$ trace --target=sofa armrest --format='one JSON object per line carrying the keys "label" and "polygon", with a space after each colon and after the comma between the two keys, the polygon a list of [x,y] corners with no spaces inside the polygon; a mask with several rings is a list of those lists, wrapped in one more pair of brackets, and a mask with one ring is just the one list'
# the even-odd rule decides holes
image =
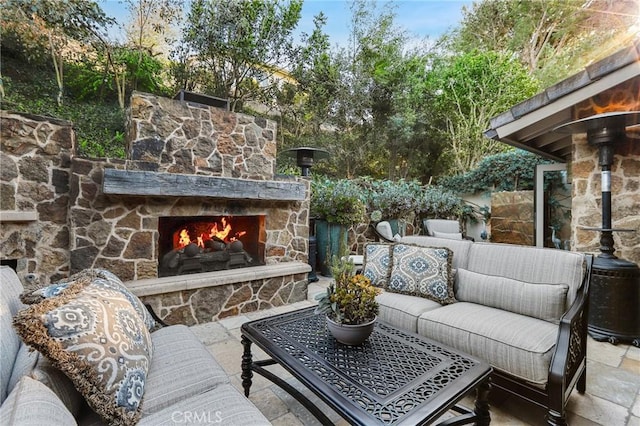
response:
{"label": "sofa armrest", "polygon": [[549,413],[563,413],[565,403],[577,382],[579,392],[584,392],[585,385],[587,339],[589,292],[589,285],[591,278],[593,255],[585,255],[586,269],[582,283],[574,302],[560,320],[558,337],[555,350],[551,360],[548,383]]}

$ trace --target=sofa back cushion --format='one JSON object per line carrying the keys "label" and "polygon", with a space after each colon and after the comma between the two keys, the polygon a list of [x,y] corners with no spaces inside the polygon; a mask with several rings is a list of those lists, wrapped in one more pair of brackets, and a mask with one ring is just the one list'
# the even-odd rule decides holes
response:
{"label": "sofa back cushion", "polygon": [[452,261],[452,267],[454,270],[458,268],[467,268],[469,250],[473,242],[468,240],[454,240],[450,239],[425,236],[404,236],[401,241],[403,243],[418,245],[425,247],[445,247],[451,250],[453,254]]}
{"label": "sofa back cushion", "polygon": [[433,232],[450,233],[460,233],[460,225],[457,220],[439,219],[424,219],[423,223],[425,230],[429,236],[435,236]]}
{"label": "sofa back cushion", "polygon": [[447,304],[456,302],[453,291],[453,282],[451,270],[451,261],[452,253],[448,248],[444,247],[437,248],[416,246],[401,243],[393,244],[392,253],[392,264],[389,281],[386,289],[392,292],[407,294],[428,298],[441,304]]}
{"label": "sofa back cushion", "polygon": [[375,243],[367,243],[364,248],[364,257],[362,274],[366,277],[370,279],[372,285],[378,287],[385,287],[388,281],[391,268],[391,244]]}
{"label": "sofa back cushion", "polygon": [[0,266],[0,281],[2,288],[0,292],[0,400],[0,404],[4,401],[11,389],[7,389],[11,376],[15,359],[18,353],[21,343],[19,338],[12,327],[12,318],[23,306],[19,299],[19,296],[23,290],[22,285],[14,270],[7,266]]}
{"label": "sofa back cushion", "polygon": [[462,233],[451,233],[435,231],[431,234],[437,238],[441,238],[457,240],[462,240],[463,238]]}
{"label": "sofa back cushion", "polygon": [[555,249],[492,243],[474,243],[470,248],[468,266],[464,269],[482,274],[499,276],[529,283],[542,284],[563,284],[568,285],[568,289],[565,310],[572,304],[581,285],[585,271],[584,254]]}
{"label": "sofa back cushion", "polygon": [[59,426],[71,426],[77,424],[75,418],[67,409],[55,393],[44,384],[25,375],[21,379],[12,390],[5,403],[0,406],[0,424],[5,425],[36,425]]}
{"label": "sofa back cushion", "polygon": [[459,268],[456,274],[455,296],[458,301],[470,302],[492,307],[557,323],[565,310],[566,298],[569,286],[565,284],[534,284],[503,277],[481,274]]}

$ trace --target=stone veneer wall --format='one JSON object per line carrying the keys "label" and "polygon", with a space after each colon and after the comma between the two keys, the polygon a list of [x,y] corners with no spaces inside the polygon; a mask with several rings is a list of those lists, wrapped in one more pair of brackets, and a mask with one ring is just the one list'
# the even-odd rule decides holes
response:
{"label": "stone veneer wall", "polygon": [[516,191],[514,192],[494,192],[491,196],[491,242],[527,245],[534,245],[534,191]]}
{"label": "stone veneer wall", "polygon": [[46,282],[66,277],[69,271],[69,230],[67,220],[69,197],[69,174],[72,154],[75,143],[75,135],[70,122],[34,115],[0,111],[0,209],[4,212],[0,229],[0,259],[18,259],[17,272],[23,277],[29,275],[34,278],[24,282],[25,287],[37,286],[38,281]]}
{"label": "stone veneer wall", "polygon": [[129,159],[133,160],[127,168],[162,172],[205,175],[258,180],[269,180],[274,178],[276,159],[276,125],[274,121],[198,104],[174,100],[134,91],[131,100],[127,135]]}
{"label": "stone veneer wall", "polygon": [[[71,273],[90,267],[108,268],[135,289],[137,283],[157,277],[158,216],[239,215],[265,215],[265,267],[290,262],[293,267],[277,276],[267,269],[260,277],[251,272],[240,277],[246,281],[223,282],[218,286],[172,290],[164,294],[134,291],[154,306],[163,317],[191,324],[306,299],[307,279],[306,275],[308,246],[309,180],[297,178],[304,186],[305,198],[301,201],[247,200],[237,193],[233,200],[198,197],[165,197],[160,187],[156,196],[125,196],[103,194],[102,189],[104,169],[139,170],[163,173],[179,173],[254,180],[275,180],[276,126],[272,121],[210,107],[137,93],[132,97],[128,127],[129,160],[74,158],[75,138],[71,123],[48,118],[1,111],[2,149],[0,153],[0,208],[3,212],[0,234],[0,259],[18,259],[17,271],[27,288],[36,288],[66,277]],[[195,276],[186,278],[190,282],[196,280]]]}
{"label": "stone veneer wall", "polygon": [[70,218],[71,222],[71,272],[91,267],[101,267],[119,271],[120,279],[133,280],[157,277],[158,255],[158,217],[165,216],[235,215],[265,215],[266,242],[265,247],[265,261],[267,265],[287,261],[307,262],[308,241],[309,180],[300,179],[306,186],[306,199],[299,202],[286,202],[263,200],[242,200],[242,194],[236,194],[234,200],[191,197],[164,197],[160,187],[156,196],[126,196],[105,194],[101,191],[105,167],[166,173],[193,174],[259,180],[274,180],[276,145],[276,127],[273,121],[197,104],[174,100],[137,92],[132,95],[128,127],[129,160],[111,164],[83,159],[74,159],[72,165]]}
{"label": "stone veneer wall", "polygon": [[[289,261],[308,262],[308,196],[304,202],[246,201],[240,199],[231,201],[192,197],[149,197],[106,195],[101,192],[104,167],[122,168],[130,162],[104,164],[100,161],[76,158],[72,162],[70,223],[71,221],[71,273],[94,266],[115,271],[122,280],[134,280],[157,277],[158,259],[158,219],[162,216],[241,215],[265,215],[266,242],[265,247],[265,263],[269,265]],[[306,181],[306,193],[310,191]]]}
{"label": "stone veneer wall", "polygon": [[252,312],[263,309],[267,309],[301,301],[307,299],[307,273],[290,273],[268,278],[260,279],[253,278],[250,269],[265,267],[245,268],[246,278],[236,277],[239,282],[222,285],[214,285],[217,278],[212,278],[210,274],[201,274],[182,277],[191,282],[199,280],[208,282],[191,289],[171,291],[161,294],[146,295],[144,289],[137,288],[140,284],[144,284],[144,280],[133,283],[132,291],[137,294],[146,303],[152,306],[155,312],[167,323],[192,325],[214,321],[230,316]]}

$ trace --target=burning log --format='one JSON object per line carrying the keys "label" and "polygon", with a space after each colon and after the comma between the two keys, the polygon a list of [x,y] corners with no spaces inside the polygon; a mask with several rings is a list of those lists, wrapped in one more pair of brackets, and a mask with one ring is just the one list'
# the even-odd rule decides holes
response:
{"label": "burning log", "polygon": [[251,256],[244,250],[242,242],[238,240],[228,243],[211,239],[206,241],[203,248],[195,243],[191,243],[186,246],[179,249],[175,249],[166,254],[163,258],[160,265],[162,269],[179,274],[185,274],[215,271],[249,266],[253,260]]}

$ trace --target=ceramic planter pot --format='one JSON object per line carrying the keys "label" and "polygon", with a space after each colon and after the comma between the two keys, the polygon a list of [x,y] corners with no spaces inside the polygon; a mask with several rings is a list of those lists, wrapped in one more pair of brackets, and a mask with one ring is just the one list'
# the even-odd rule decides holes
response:
{"label": "ceramic planter pot", "polygon": [[336,323],[328,317],[326,319],[327,327],[336,340],[341,343],[348,345],[358,345],[364,342],[369,337],[373,330],[377,317],[371,321],[366,323],[355,325],[347,325]]}

